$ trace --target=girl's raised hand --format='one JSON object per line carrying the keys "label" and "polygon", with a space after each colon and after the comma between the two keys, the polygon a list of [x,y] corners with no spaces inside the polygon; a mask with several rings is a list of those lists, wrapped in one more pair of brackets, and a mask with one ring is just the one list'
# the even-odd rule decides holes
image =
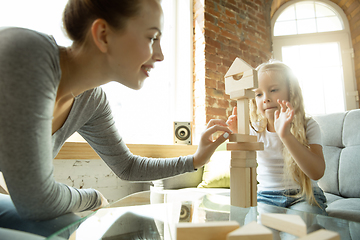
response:
{"label": "girl's raised hand", "polygon": [[293,119],[294,115],[294,111],[292,106],[290,102],[284,101],[286,100],[281,101],[278,99],[277,101],[281,107],[280,110],[275,111],[274,116],[274,125],[276,133],[278,134],[280,138],[284,138],[285,137],[289,134],[291,134],[290,129],[290,125]]}
{"label": "girl's raised hand", "polygon": [[232,113],[232,115],[230,115],[226,123],[228,124],[228,128],[234,133],[237,133],[237,107],[234,107]]}
{"label": "girl's raised hand", "polygon": [[[193,163],[194,165],[194,169],[197,169],[209,162],[210,158],[218,146],[226,140],[227,140],[229,136],[232,132],[227,126],[228,126],[224,120],[217,119],[213,119],[208,122],[207,128],[202,134],[198,148],[195,154],[194,155]],[[213,135],[218,132],[224,132],[217,139],[213,140]]]}

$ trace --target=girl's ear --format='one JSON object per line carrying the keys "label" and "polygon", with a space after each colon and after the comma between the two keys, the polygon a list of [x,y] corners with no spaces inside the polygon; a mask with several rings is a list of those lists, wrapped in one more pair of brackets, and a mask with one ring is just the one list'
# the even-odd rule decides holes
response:
{"label": "girl's ear", "polygon": [[96,19],[93,23],[91,27],[91,33],[93,40],[95,44],[102,53],[106,53],[108,50],[108,39],[109,29],[110,31],[109,26],[105,20],[101,19]]}

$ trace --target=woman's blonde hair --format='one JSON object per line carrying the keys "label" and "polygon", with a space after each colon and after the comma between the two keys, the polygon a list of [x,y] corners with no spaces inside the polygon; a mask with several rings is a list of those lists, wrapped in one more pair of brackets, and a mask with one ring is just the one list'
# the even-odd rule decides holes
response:
{"label": "woman's blonde hair", "polygon": [[[308,119],[305,114],[302,92],[297,78],[296,77],[290,67],[279,61],[270,60],[268,63],[264,63],[257,67],[258,75],[270,72],[275,76],[279,78],[284,78],[287,85],[289,96],[289,101],[292,105],[294,109],[294,117],[290,129],[291,132],[300,143],[307,147],[309,147],[306,136],[306,131],[305,129]],[[298,166],[286,147],[283,147],[283,154],[285,167],[284,170],[285,176],[291,176],[295,182],[299,184],[301,189],[299,195],[304,196],[310,204],[315,204],[319,205],[316,200],[313,193],[311,180]],[[262,132],[266,130],[267,126],[267,120],[258,110],[255,99],[250,100],[250,121],[253,128],[258,132]]]}

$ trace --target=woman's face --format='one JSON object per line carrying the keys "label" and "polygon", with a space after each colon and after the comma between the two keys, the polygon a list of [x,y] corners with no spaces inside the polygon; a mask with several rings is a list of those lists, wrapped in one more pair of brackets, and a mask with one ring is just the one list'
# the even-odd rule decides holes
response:
{"label": "woman's face", "polygon": [[161,50],[160,41],[163,25],[163,13],[159,1],[155,0],[143,0],[140,12],[140,14],[128,20],[125,28],[118,32],[113,32],[113,34],[109,35],[109,41],[108,62],[110,66],[110,81],[116,81],[132,89],[140,89],[142,86],[145,79],[149,77],[150,71],[154,66],[155,62],[162,61],[164,57]]}

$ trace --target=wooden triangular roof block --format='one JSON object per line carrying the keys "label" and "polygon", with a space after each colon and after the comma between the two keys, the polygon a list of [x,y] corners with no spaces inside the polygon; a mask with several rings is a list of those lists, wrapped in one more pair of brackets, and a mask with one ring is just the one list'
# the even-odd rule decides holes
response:
{"label": "wooden triangular roof block", "polygon": [[227,235],[227,240],[272,240],[273,238],[272,231],[269,229],[253,221],[246,225],[238,229],[231,232]]}
{"label": "wooden triangular roof block", "polygon": [[247,63],[243,60],[239,58],[236,58],[225,75],[225,78],[238,74],[242,72],[243,72],[254,69],[252,67],[252,66]]}
{"label": "wooden triangular roof block", "polygon": [[243,90],[249,90],[257,88],[258,84],[257,77],[257,71],[253,69],[250,65],[240,58],[236,58],[225,75],[225,94],[231,95],[231,99],[249,98],[253,98],[255,94]]}
{"label": "wooden triangular roof block", "polygon": [[301,217],[297,215],[287,214],[265,213],[260,215],[261,223],[265,226],[281,231],[285,232],[301,237],[306,235],[307,234],[307,230],[305,222],[303,221]]}
{"label": "wooden triangular roof block", "polygon": [[320,229],[305,236],[297,239],[300,240],[339,240],[341,239],[339,234],[337,232],[331,231],[324,229]]}

